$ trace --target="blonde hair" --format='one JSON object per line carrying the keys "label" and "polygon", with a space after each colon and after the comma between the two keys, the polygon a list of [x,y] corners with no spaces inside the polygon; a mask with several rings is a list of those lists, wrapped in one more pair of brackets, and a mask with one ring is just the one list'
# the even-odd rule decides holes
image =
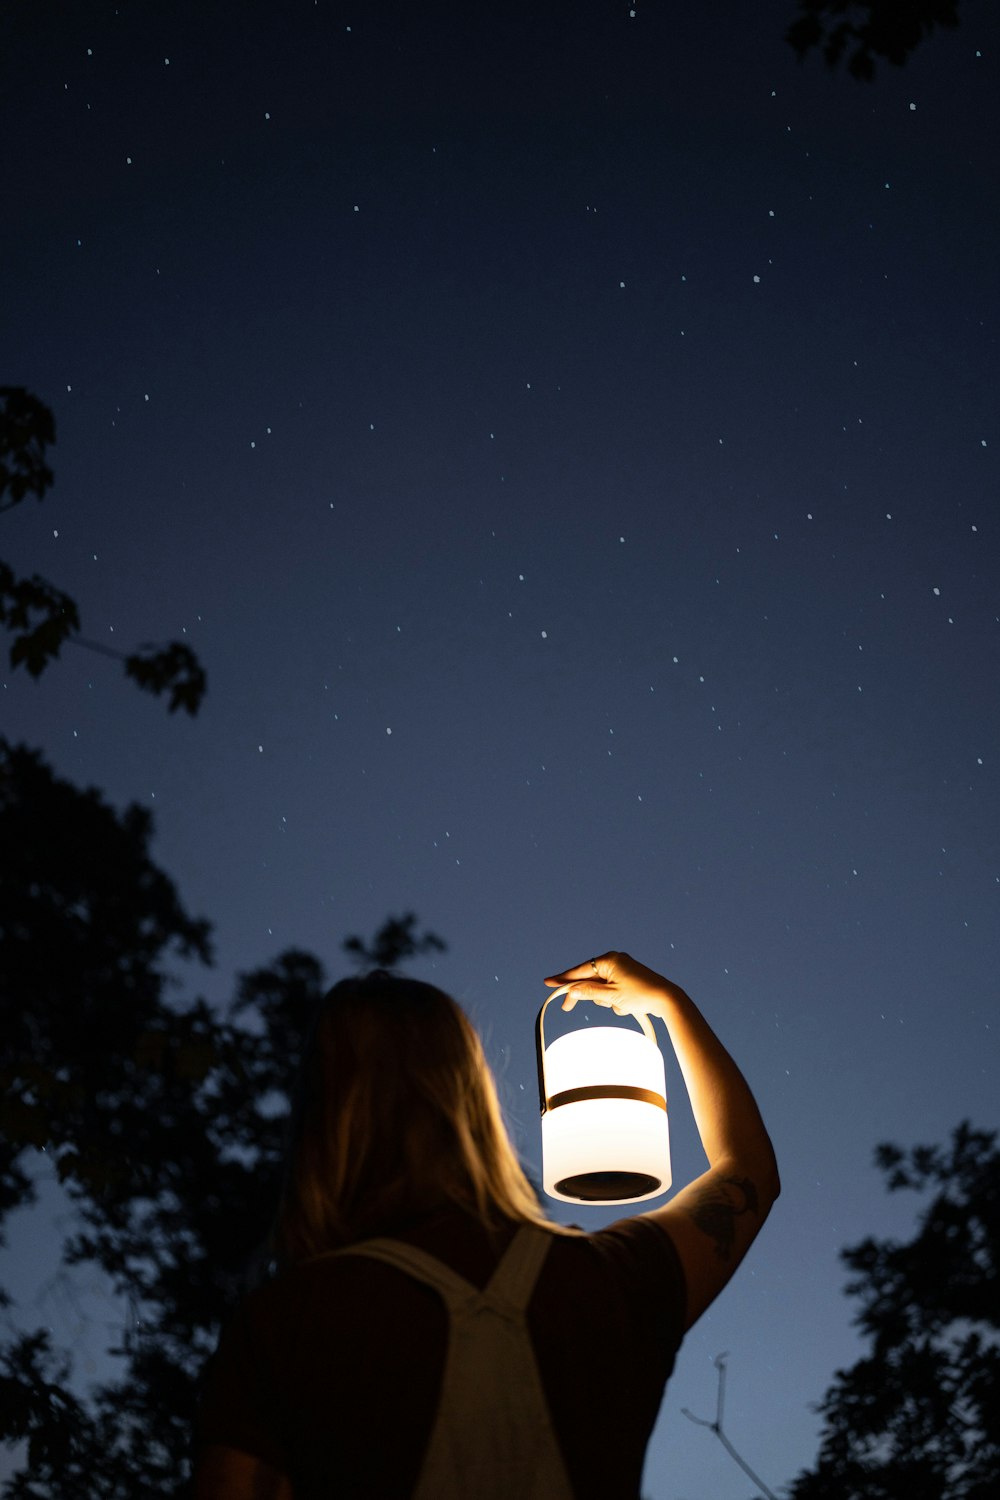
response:
{"label": "blonde hair", "polygon": [[560,1231],[544,1213],[512,1147],[502,1117],[494,1081],[477,1032],[456,1001],[432,985],[377,970],[364,977],[340,981],[323,997],[304,1059],[281,1202],[271,1242],[278,1264],[287,1266],[317,1254],[387,1232],[438,1207],[452,1204],[474,1215],[489,1230],[511,1219]]}

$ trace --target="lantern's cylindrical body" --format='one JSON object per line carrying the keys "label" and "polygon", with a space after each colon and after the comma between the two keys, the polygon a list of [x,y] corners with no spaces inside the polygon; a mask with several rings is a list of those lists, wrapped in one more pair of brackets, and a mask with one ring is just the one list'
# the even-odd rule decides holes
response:
{"label": "lantern's cylindrical body", "polygon": [[587,1027],[560,1037],[544,1049],[545,1108],[542,1118],[543,1188],[548,1195],[564,1201],[589,1203],[634,1202],[664,1194],[671,1183],[664,1061],[658,1046],[642,1034],[610,1027]]}

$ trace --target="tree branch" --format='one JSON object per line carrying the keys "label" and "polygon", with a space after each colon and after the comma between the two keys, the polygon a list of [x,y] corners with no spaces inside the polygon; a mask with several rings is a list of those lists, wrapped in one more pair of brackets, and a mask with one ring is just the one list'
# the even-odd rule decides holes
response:
{"label": "tree branch", "polygon": [[719,1439],[729,1454],[768,1500],[779,1500],[776,1496],[750,1467],[737,1451],[724,1432],[722,1426],[723,1416],[727,1353],[721,1353],[716,1358],[714,1363],[719,1372],[719,1378],[717,1398],[717,1414],[714,1421],[697,1417],[688,1408],[682,1408],[682,1413],[696,1424],[709,1428]]}

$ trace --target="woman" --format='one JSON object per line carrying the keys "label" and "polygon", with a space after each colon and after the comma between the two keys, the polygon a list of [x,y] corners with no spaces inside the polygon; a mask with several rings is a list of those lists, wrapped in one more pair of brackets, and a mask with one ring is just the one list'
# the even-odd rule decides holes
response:
{"label": "woman", "polygon": [[545,980],[567,988],[564,1011],[587,999],[624,1015],[645,1013],[663,1020],[685,1081],[710,1169],[663,1206],[590,1234],[554,1225],[543,1213],[510,1145],[478,1037],[459,1006],[434,987],[380,972],[336,985],[324,999],[305,1065],[275,1242],[279,1275],[247,1296],[212,1360],[199,1418],[195,1500],[395,1500],[487,1500],[493,1495],[528,1500],[615,1500],[638,1495],[645,1449],[682,1336],[725,1286],[759,1231],[780,1189],[774,1154],[757,1106],[740,1072],[683,989],[622,953],[610,952]]}

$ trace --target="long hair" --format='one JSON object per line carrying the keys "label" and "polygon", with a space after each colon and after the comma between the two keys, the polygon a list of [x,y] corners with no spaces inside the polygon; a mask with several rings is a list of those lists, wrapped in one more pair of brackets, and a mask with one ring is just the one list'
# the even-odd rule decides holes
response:
{"label": "long hair", "polygon": [[558,1228],[545,1215],[511,1145],[502,1118],[495,1084],[475,1029],[455,1000],[434,986],[376,969],[365,977],[341,980],[322,999],[304,1060],[294,1109],[282,1197],[271,1241],[277,1265],[286,1267],[314,1255],[387,1232],[438,1207],[455,1204],[491,1230],[507,1219]]}

